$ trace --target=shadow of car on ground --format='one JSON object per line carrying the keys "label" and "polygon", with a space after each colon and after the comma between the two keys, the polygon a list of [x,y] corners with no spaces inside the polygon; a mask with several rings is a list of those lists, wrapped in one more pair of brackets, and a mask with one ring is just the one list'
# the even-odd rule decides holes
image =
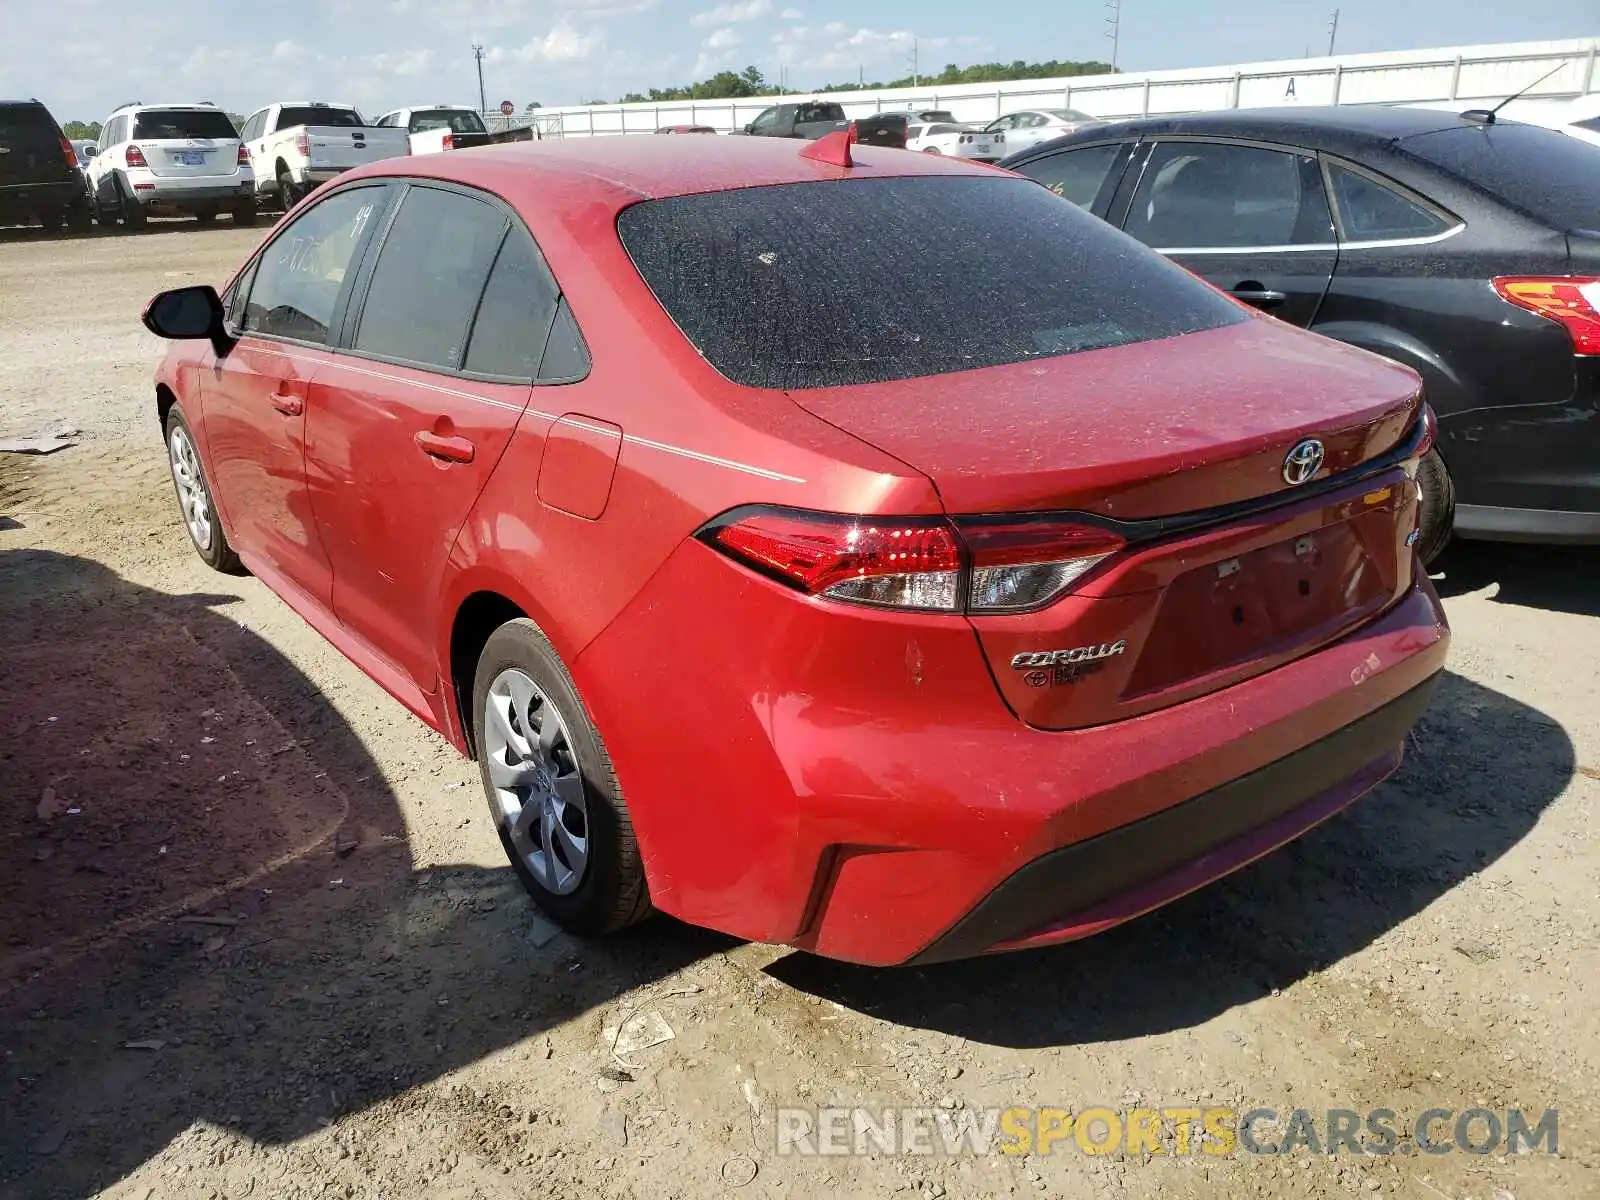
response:
{"label": "shadow of car on ground", "polygon": [[1453,540],[1431,568],[1436,588],[1443,597],[1453,597],[1497,584],[1496,602],[1588,616],[1600,616],[1600,547],[1554,546],[1462,540]]}

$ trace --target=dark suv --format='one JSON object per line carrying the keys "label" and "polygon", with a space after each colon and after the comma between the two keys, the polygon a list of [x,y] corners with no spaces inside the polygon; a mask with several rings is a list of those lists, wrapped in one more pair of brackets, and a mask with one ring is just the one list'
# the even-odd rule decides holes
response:
{"label": "dark suv", "polygon": [[1001,161],[1113,224],[1239,299],[1282,319],[1403,362],[1420,372],[1439,421],[1438,451],[1423,465],[1424,523],[1418,548],[1425,562],[1440,550],[1452,529],[1463,537],[1544,542],[1600,542],[1600,149],[1553,130],[1472,114],[1374,106],[1229,111],[1101,123]]}
{"label": "dark suv", "polygon": [[20,101],[0,101],[0,225],[22,223],[33,217],[49,231],[65,226],[76,232],[88,231],[91,221],[88,199],[74,149],[44,105],[36,100]]}

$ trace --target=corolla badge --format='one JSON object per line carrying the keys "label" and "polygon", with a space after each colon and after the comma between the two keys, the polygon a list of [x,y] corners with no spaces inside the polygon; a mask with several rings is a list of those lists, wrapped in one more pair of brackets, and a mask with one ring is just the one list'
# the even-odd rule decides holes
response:
{"label": "corolla badge", "polygon": [[1325,458],[1325,450],[1322,442],[1315,438],[1308,438],[1299,442],[1290,449],[1283,462],[1282,476],[1286,483],[1292,486],[1302,485],[1314,478],[1322,466]]}
{"label": "corolla badge", "polygon": [[1127,640],[1119,640],[1113,643],[1077,647],[1070,649],[1019,653],[1013,657],[1011,664],[1013,668],[1021,670],[1069,665],[1100,660],[1122,654],[1127,650]]}

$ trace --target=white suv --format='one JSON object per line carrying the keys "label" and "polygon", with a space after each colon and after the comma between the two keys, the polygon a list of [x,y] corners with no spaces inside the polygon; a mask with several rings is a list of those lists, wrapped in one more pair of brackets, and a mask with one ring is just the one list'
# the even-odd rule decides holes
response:
{"label": "white suv", "polygon": [[100,223],[110,225],[119,220],[130,230],[142,227],[150,215],[189,213],[205,224],[227,209],[236,224],[254,224],[256,213],[252,169],[242,141],[227,114],[212,104],[135,104],[119,108],[104,122],[98,151],[86,172]]}

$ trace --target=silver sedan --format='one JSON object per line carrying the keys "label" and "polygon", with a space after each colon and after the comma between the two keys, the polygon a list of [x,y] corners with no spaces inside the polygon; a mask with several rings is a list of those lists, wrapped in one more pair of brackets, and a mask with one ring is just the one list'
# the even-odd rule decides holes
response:
{"label": "silver sedan", "polygon": [[1004,133],[1007,154],[1011,154],[1094,123],[1096,119],[1077,110],[1061,108],[1026,110],[1003,115],[984,127],[984,133]]}

